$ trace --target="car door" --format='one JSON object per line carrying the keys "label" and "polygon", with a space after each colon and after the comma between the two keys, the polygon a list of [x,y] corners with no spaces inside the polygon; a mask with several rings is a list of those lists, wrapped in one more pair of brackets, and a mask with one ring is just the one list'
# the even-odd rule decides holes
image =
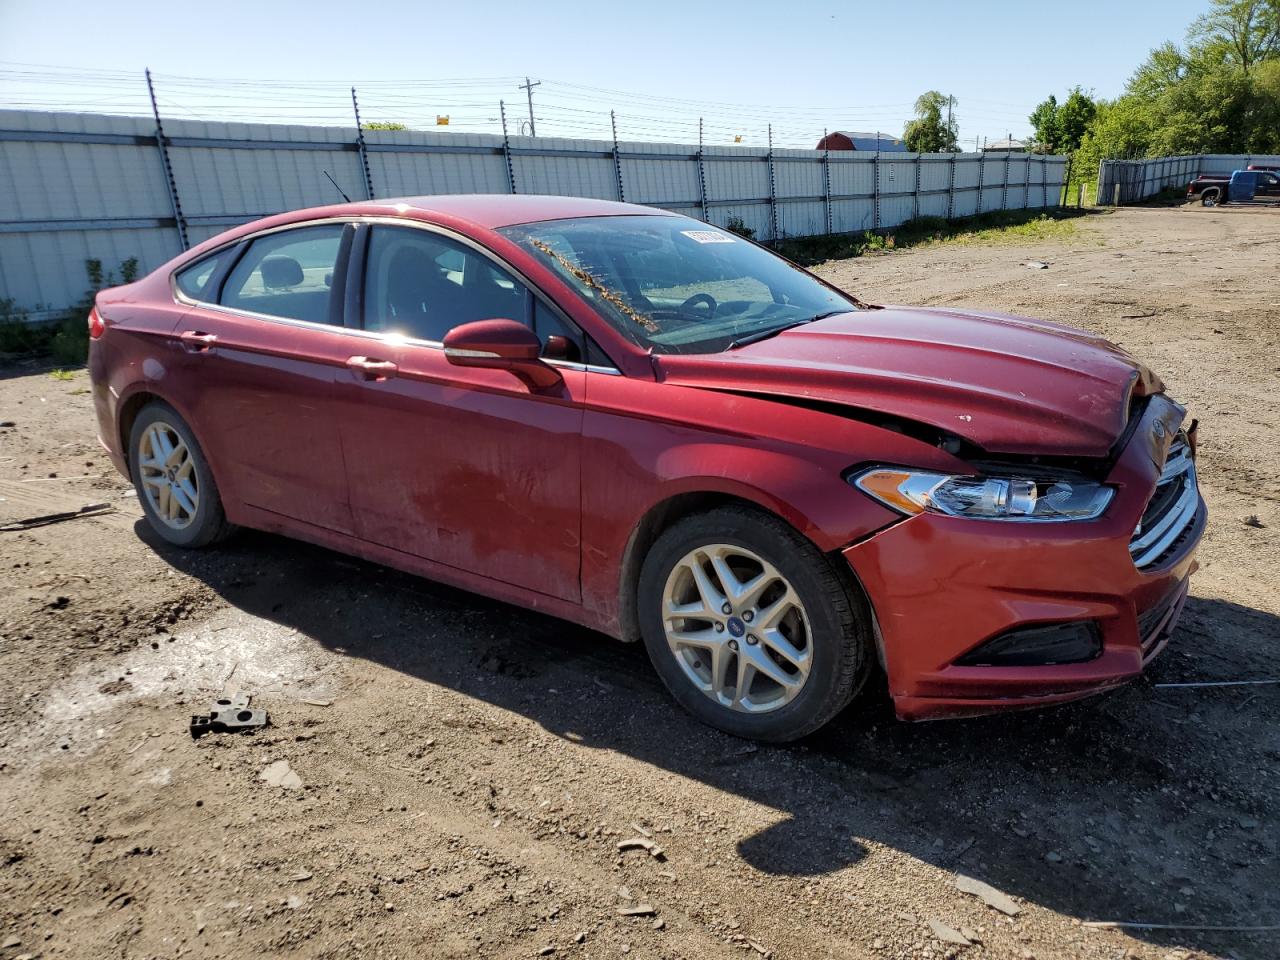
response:
{"label": "car door", "polygon": [[334,408],[334,385],[351,352],[342,332],[344,274],[354,227],[343,223],[325,223],[274,231],[251,238],[234,249],[231,262],[209,278],[195,271],[186,290],[182,274],[176,278],[179,294],[193,304],[174,330],[175,348],[165,376],[168,391],[188,414],[228,500],[317,527],[349,534],[354,532]]}
{"label": "car door", "polygon": [[[474,320],[504,318],[532,323],[534,296],[520,279],[479,249],[450,236],[426,228],[374,225],[361,239],[355,261],[364,264],[362,295],[353,299],[369,360],[383,366],[341,379],[338,389],[344,457],[358,535],[366,540],[457,569],[562,599],[580,599],[580,454],[585,369],[582,364],[562,363],[560,384],[537,393],[508,371],[452,366],[439,342],[452,327]],[[558,338],[557,350],[576,335],[568,320],[544,302],[538,307]]]}
{"label": "car door", "polygon": [[1259,188],[1258,193],[1263,195],[1275,197],[1280,195],[1280,178],[1272,173],[1264,172],[1259,174]]}

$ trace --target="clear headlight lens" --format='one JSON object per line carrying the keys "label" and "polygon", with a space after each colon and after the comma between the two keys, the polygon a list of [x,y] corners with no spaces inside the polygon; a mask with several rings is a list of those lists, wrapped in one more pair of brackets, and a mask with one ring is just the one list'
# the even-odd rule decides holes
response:
{"label": "clear headlight lens", "polygon": [[1088,481],[959,476],[892,468],[874,468],[851,478],[858,488],[879,501],[906,514],[928,512],[981,519],[1032,521],[1090,520],[1100,516],[1115,494],[1112,488]]}

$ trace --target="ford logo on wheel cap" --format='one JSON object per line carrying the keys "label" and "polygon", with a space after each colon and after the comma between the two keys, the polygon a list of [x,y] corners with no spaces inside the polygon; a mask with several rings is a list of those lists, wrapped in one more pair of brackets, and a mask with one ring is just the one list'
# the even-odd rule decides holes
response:
{"label": "ford logo on wheel cap", "polygon": [[735,616],[730,618],[727,623],[727,628],[730,634],[736,638],[740,638],[745,634],[746,630],[744,622],[739,618]]}

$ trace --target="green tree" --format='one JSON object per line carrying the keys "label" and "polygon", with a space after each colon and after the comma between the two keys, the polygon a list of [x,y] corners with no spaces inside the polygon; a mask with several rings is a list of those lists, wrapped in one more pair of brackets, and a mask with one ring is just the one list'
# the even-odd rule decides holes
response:
{"label": "green tree", "polygon": [[371,121],[363,124],[364,129],[371,130],[388,130],[392,131],[408,129],[405,124],[399,122],[389,121]]}
{"label": "green tree", "polygon": [[907,123],[903,135],[903,140],[909,151],[926,153],[947,152],[958,152],[958,125],[954,117],[955,100],[935,90],[920,95],[915,104],[917,118]]}
{"label": "green tree", "polygon": [[1034,131],[1034,139],[1036,144],[1048,152],[1054,153],[1058,152],[1059,131],[1058,124],[1059,107],[1055,96],[1051,94],[1047,99],[1038,104],[1028,118]]}
{"label": "green tree", "polygon": [[1280,49],[1280,0],[1211,0],[1211,9],[1194,22],[1188,32],[1188,38],[1197,49],[1209,57],[1220,58],[1238,66],[1247,74],[1258,63],[1275,55]]}

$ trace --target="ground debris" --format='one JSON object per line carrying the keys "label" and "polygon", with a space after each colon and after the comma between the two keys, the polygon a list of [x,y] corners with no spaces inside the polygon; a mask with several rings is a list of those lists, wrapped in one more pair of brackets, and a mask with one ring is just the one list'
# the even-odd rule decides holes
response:
{"label": "ground debris", "polygon": [[665,851],[648,837],[636,837],[617,842],[617,848],[620,852],[632,849],[644,849],[655,859],[661,861],[665,860]]}
{"label": "ground debris", "polygon": [[955,883],[956,888],[962,892],[976,896],[983,900],[987,905],[1009,916],[1016,916],[1021,912],[1021,908],[1008,896],[995,888],[984,882],[962,874],[956,876]]}
{"label": "ground debris", "polygon": [[301,789],[303,785],[301,778],[296,772],[292,770],[287,760],[280,760],[268,765],[260,774],[259,779],[273,786],[277,786],[286,789]]}
{"label": "ground debris", "polygon": [[635,905],[619,908],[618,913],[621,916],[652,916],[656,914],[655,908],[645,902],[641,902]]}
{"label": "ground debris", "polygon": [[928,925],[935,937],[945,942],[963,946],[971,946],[971,940],[957,930],[937,919],[932,918],[928,920]]}

